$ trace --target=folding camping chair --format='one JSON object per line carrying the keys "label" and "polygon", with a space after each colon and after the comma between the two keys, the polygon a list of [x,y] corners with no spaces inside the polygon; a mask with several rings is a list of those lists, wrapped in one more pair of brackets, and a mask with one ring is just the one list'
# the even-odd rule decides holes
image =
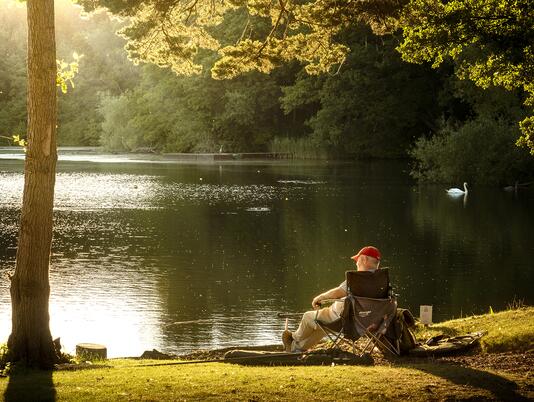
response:
{"label": "folding camping chair", "polygon": [[397,307],[397,302],[390,285],[389,278],[389,272],[387,268],[374,271],[346,271],[347,289],[347,295],[343,300],[344,304],[343,313],[340,319],[330,323],[323,322],[316,319],[316,323],[323,329],[332,342],[332,348],[339,347],[341,342],[351,345],[355,354],[357,354],[356,342],[361,338],[367,338],[367,342],[361,348],[360,357],[369,352],[376,346],[382,351],[388,351],[395,355],[400,355],[399,344],[393,345],[385,336],[386,332],[396,315]]}

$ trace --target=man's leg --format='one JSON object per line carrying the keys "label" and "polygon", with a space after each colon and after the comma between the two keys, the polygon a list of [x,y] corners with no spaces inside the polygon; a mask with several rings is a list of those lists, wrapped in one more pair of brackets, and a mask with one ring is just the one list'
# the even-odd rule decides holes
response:
{"label": "man's leg", "polygon": [[327,334],[316,324],[316,319],[328,323],[336,320],[339,317],[329,308],[324,308],[316,311],[309,311],[304,314],[298,329],[294,332],[292,332],[293,341],[291,345],[291,351],[302,350],[306,350],[314,346],[321,341],[321,339]]}

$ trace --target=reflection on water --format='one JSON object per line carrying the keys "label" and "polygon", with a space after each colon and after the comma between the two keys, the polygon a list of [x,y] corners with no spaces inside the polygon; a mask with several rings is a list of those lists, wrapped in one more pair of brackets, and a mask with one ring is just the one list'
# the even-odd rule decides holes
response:
{"label": "reflection on water", "polygon": [[[418,187],[409,181],[399,163],[350,164],[266,164],[190,165],[143,163],[118,164],[61,162],[57,179],[55,221],[51,274],[51,327],[54,336],[60,336],[70,352],[78,342],[105,343],[111,356],[139,355],[143,350],[155,348],[168,352],[183,353],[193,349],[278,343],[283,324],[275,315],[280,311],[305,311],[314,295],[341,282],[345,270],[352,267],[349,257],[363,244],[376,244],[383,250],[385,266],[390,266],[394,284],[402,304],[417,313],[419,304],[434,304],[434,320],[502,308],[516,296],[532,304],[534,246],[528,237],[532,226],[532,193],[508,194],[495,189],[472,189],[468,202],[448,197],[441,186]],[[0,165],[0,276],[13,269],[23,180],[21,161],[4,160]],[[8,282],[0,282],[0,339],[9,335],[10,309]]]}

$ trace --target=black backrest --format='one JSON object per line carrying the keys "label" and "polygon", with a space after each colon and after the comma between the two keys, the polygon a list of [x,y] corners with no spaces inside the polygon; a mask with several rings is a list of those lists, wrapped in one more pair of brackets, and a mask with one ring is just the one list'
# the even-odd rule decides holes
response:
{"label": "black backrest", "polygon": [[389,297],[390,291],[389,271],[386,267],[373,272],[369,271],[346,271],[346,277],[348,290],[349,294],[356,296],[381,299]]}

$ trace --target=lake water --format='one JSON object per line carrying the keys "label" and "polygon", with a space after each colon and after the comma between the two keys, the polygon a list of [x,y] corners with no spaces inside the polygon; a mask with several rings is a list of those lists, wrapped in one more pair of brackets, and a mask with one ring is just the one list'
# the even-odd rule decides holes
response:
{"label": "lake water", "polygon": [[[400,304],[418,314],[420,304],[434,305],[434,321],[505,308],[515,298],[530,304],[534,301],[534,242],[531,237],[534,226],[534,192],[507,193],[498,188],[472,188],[467,198],[450,198],[441,186],[417,186],[408,176],[405,162],[342,163],[274,162],[202,164],[157,163],[116,156],[63,156],[58,165],[54,235],[51,264],[51,328],[54,337],[61,336],[65,349],[72,352],[76,343],[89,342],[106,344],[109,356],[135,356],[152,347],[165,352],[185,353],[194,349],[279,343],[284,323],[275,313],[307,311],[314,295],[338,285],[353,264],[349,258],[363,245],[374,244],[383,252],[382,266],[388,266]],[[0,154],[0,338],[7,339],[11,327],[9,285],[6,274],[14,269],[17,232],[23,183],[23,162],[8,151]],[[297,320],[289,324],[296,329]]]}

